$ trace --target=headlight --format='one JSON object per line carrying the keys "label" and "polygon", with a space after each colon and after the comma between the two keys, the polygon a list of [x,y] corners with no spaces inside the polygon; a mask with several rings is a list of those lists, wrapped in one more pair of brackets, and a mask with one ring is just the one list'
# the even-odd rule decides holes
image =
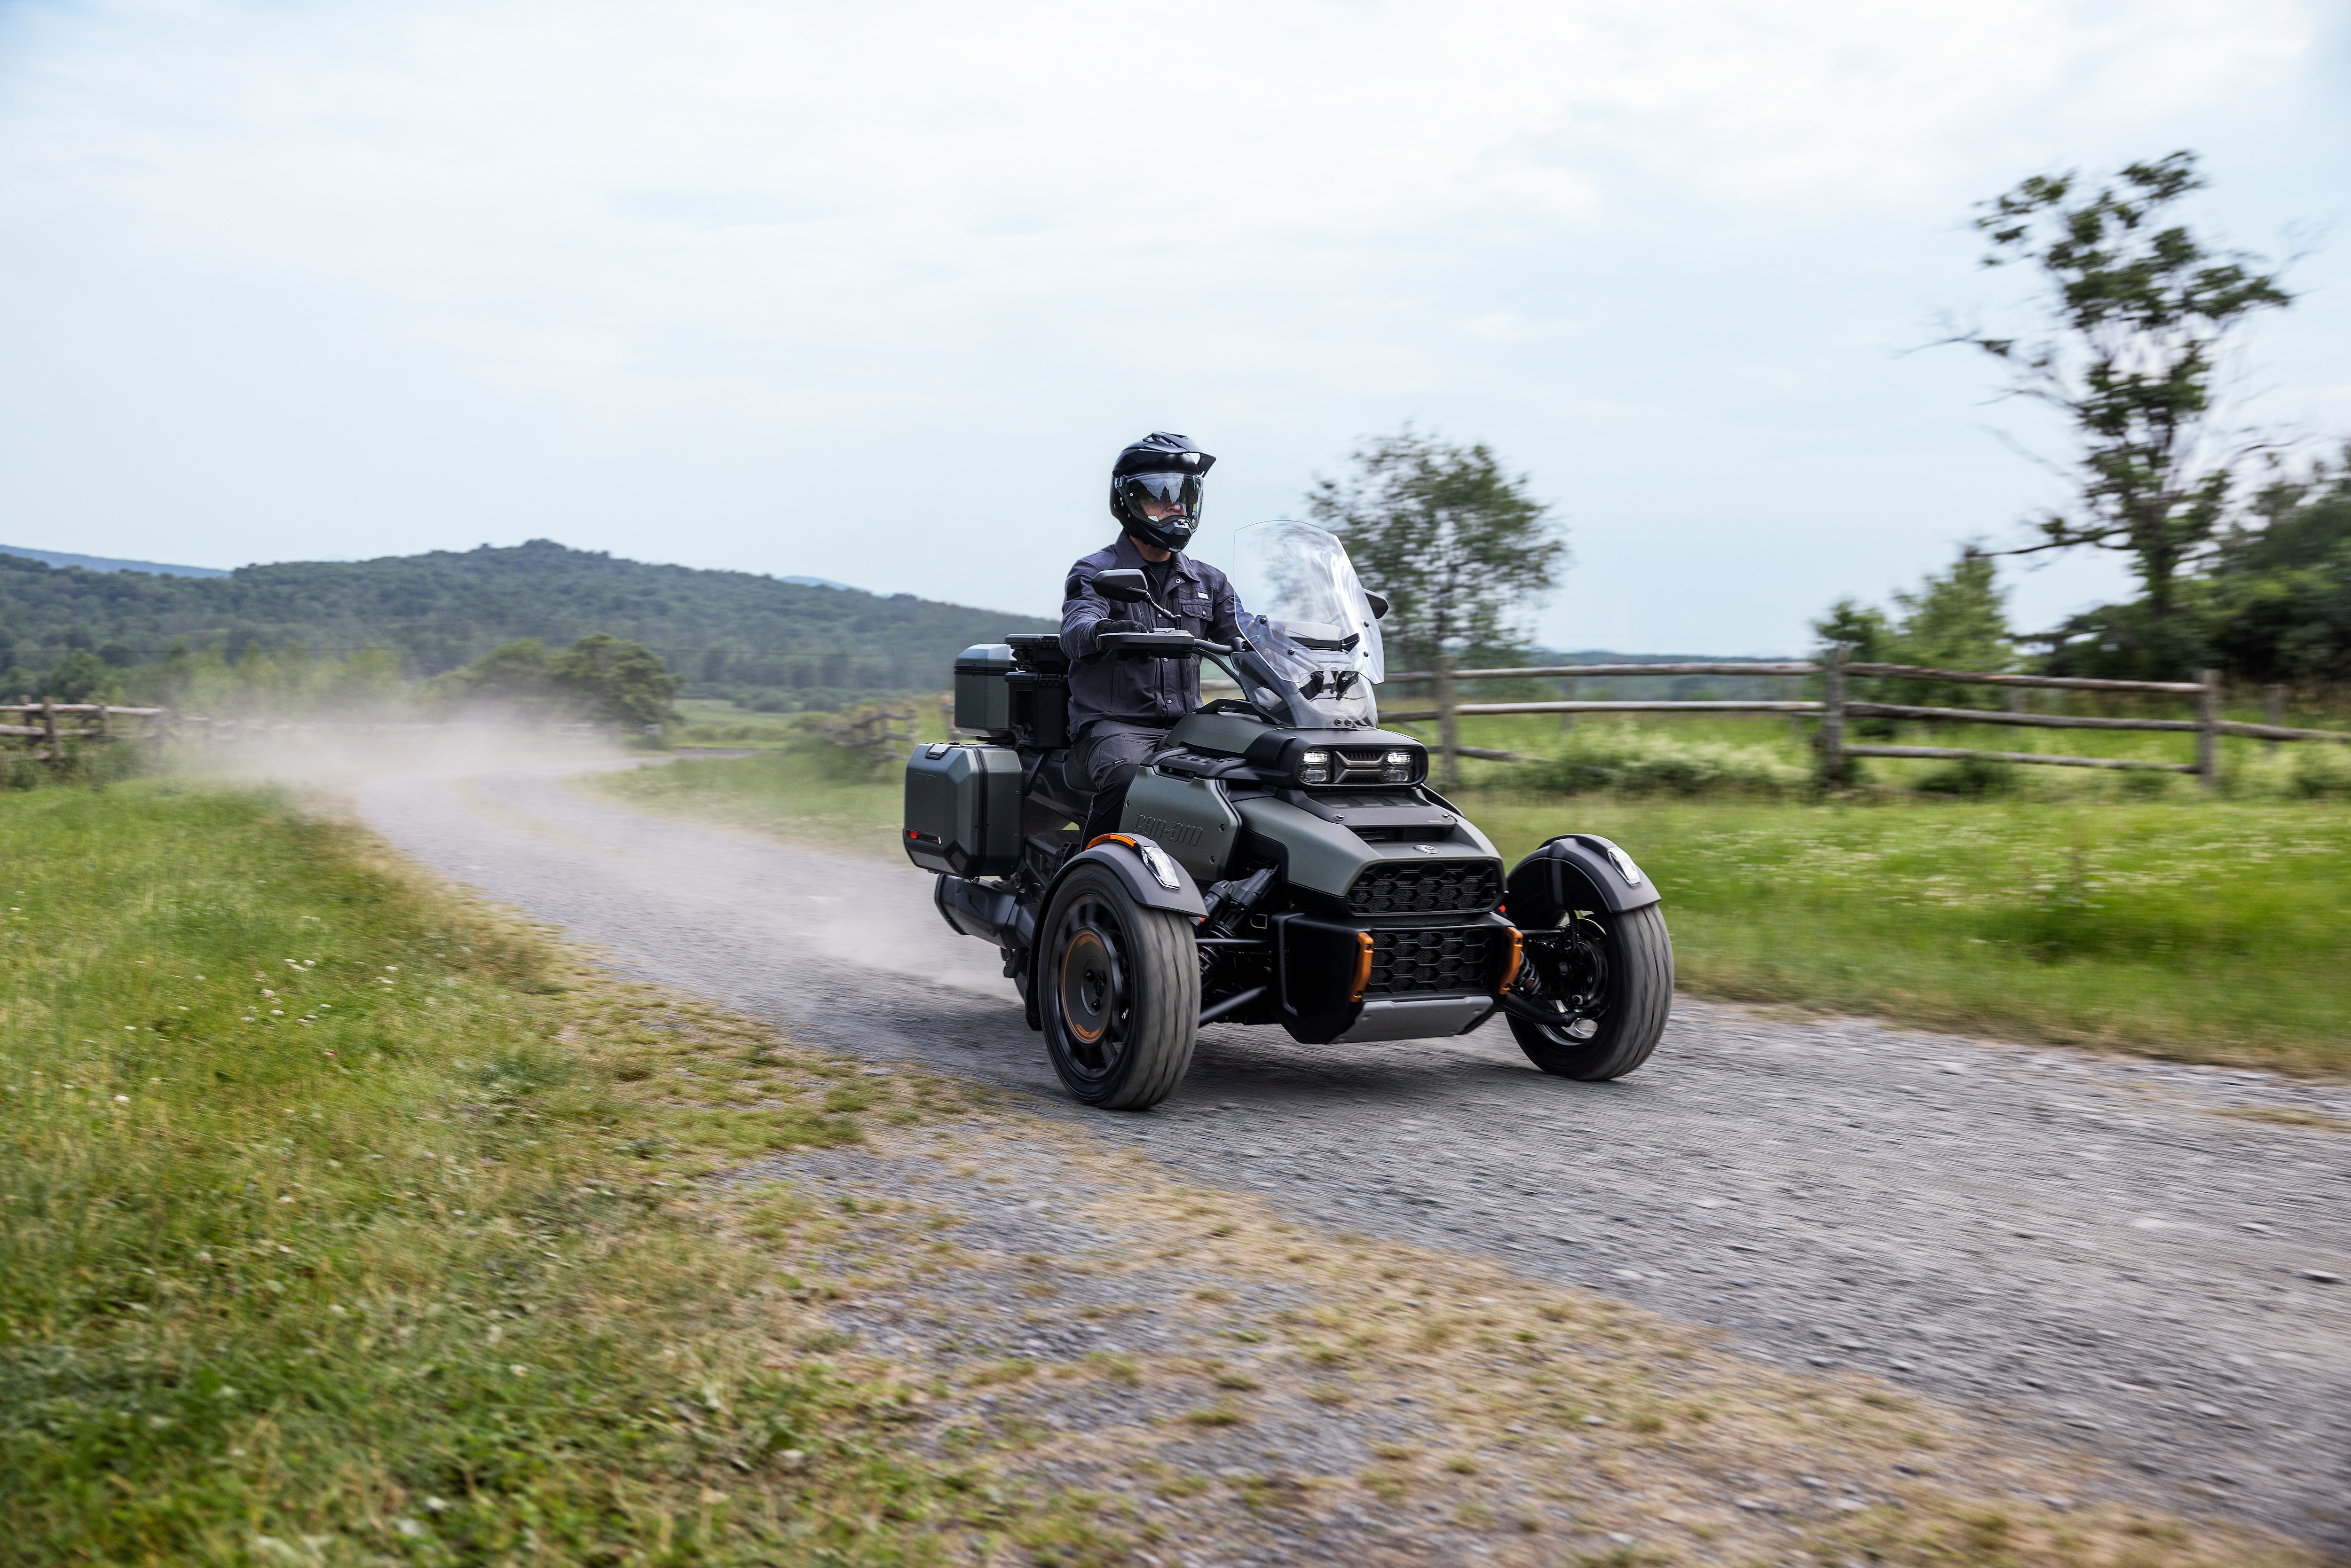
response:
{"label": "headlight", "polygon": [[1402,750],[1391,750],[1383,757],[1381,778],[1384,782],[1395,783],[1406,783],[1412,780],[1415,760],[1412,752]]}
{"label": "headlight", "polygon": [[1299,774],[1300,782],[1303,784],[1324,784],[1330,781],[1331,754],[1326,750],[1318,748],[1306,751],[1301,755]]}

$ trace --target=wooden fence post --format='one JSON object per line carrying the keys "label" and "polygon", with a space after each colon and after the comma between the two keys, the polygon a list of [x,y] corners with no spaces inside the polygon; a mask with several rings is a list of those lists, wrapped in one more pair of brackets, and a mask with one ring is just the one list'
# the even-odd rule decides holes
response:
{"label": "wooden fence post", "polygon": [[1454,675],[1457,656],[1448,650],[1437,653],[1435,685],[1439,725],[1440,759],[1439,789],[1449,792],[1458,788],[1458,718]]}
{"label": "wooden fence post", "polygon": [[2219,758],[2220,724],[2221,717],[2221,674],[2219,670],[2206,669],[2198,673],[2203,690],[2198,695],[2198,774],[2202,787],[2208,790],[2217,789],[2220,784]]}
{"label": "wooden fence post", "polygon": [[1823,703],[1821,758],[1823,785],[1832,789],[1840,789],[1846,783],[1847,763],[1844,752],[1845,648],[1841,644],[1831,645],[1823,663]]}
{"label": "wooden fence post", "polygon": [[[2284,686],[2281,684],[2270,684],[2265,688],[2264,709],[2264,722],[2273,727],[2283,727]],[[2264,740],[2264,752],[2269,755],[2275,755],[2281,743],[2274,737]]]}

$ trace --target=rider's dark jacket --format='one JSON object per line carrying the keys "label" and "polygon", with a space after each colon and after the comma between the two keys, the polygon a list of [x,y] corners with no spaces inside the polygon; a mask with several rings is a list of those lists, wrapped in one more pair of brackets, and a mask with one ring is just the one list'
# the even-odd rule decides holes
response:
{"label": "rider's dark jacket", "polygon": [[1070,720],[1073,734],[1098,721],[1166,727],[1198,706],[1197,658],[1117,658],[1095,649],[1096,625],[1105,618],[1125,617],[1151,623],[1159,620],[1148,606],[1114,603],[1102,598],[1092,583],[1097,573],[1112,570],[1142,570],[1154,585],[1155,597],[1177,616],[1176,626],[1213,642],[1230,643],[1238,633],[1239,607],[1228,580],[1221,570],[1178,552],[1169,561],[1155,567],[1144,561],[1130,538],[1122,535],[1115,544],[1076,560],[1066,578],[1061,643],[1071,660]]}

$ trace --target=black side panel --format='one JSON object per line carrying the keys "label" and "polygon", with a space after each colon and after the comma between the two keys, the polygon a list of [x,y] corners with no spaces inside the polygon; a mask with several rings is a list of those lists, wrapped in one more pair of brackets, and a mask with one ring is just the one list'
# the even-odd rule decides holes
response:
{"label": "black side panel", "polygon": [[1290,912],[1273,917],[1276,972],[1279,983],[1280,1020],[1292,1037],[1304,1043],[1324,1043],[1336,1038],[1354,1021],[1362,1005],[1349,995],[1360,961],[1362,927]]}
{"label": "black side panel", "polygon": [[1662,896],[1651,881],[1635,866],[1635,883],[1617,862],[1622,853],[1612,842],[1596,835],[1578,834],[1554,838],[1538,848],[1513,869],[1506,883],[1504,906],[1510,923],[1525,930],[1556,926],[1569,909],[1592,909],[1621,914],[1656,904]]}

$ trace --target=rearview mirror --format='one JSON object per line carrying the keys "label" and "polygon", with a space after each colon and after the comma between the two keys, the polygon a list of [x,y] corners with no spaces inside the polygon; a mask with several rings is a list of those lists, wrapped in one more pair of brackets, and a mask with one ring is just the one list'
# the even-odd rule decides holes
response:
{"label": "rearview mirror", "polygon": [[1385,597],[1380,594],[1365,591],[1365,597],[1369,603],[1375,621],[1384,619],[1389,609],[1389,601]]}
{"label": "rearview mirror", "polygon": [[1095,586],[1104,598],[1116,601],[1136,603],[1148,601],[1150,597],[1144,572],[1137,570],[1123,569],[1102,571],[1094,580]]}

